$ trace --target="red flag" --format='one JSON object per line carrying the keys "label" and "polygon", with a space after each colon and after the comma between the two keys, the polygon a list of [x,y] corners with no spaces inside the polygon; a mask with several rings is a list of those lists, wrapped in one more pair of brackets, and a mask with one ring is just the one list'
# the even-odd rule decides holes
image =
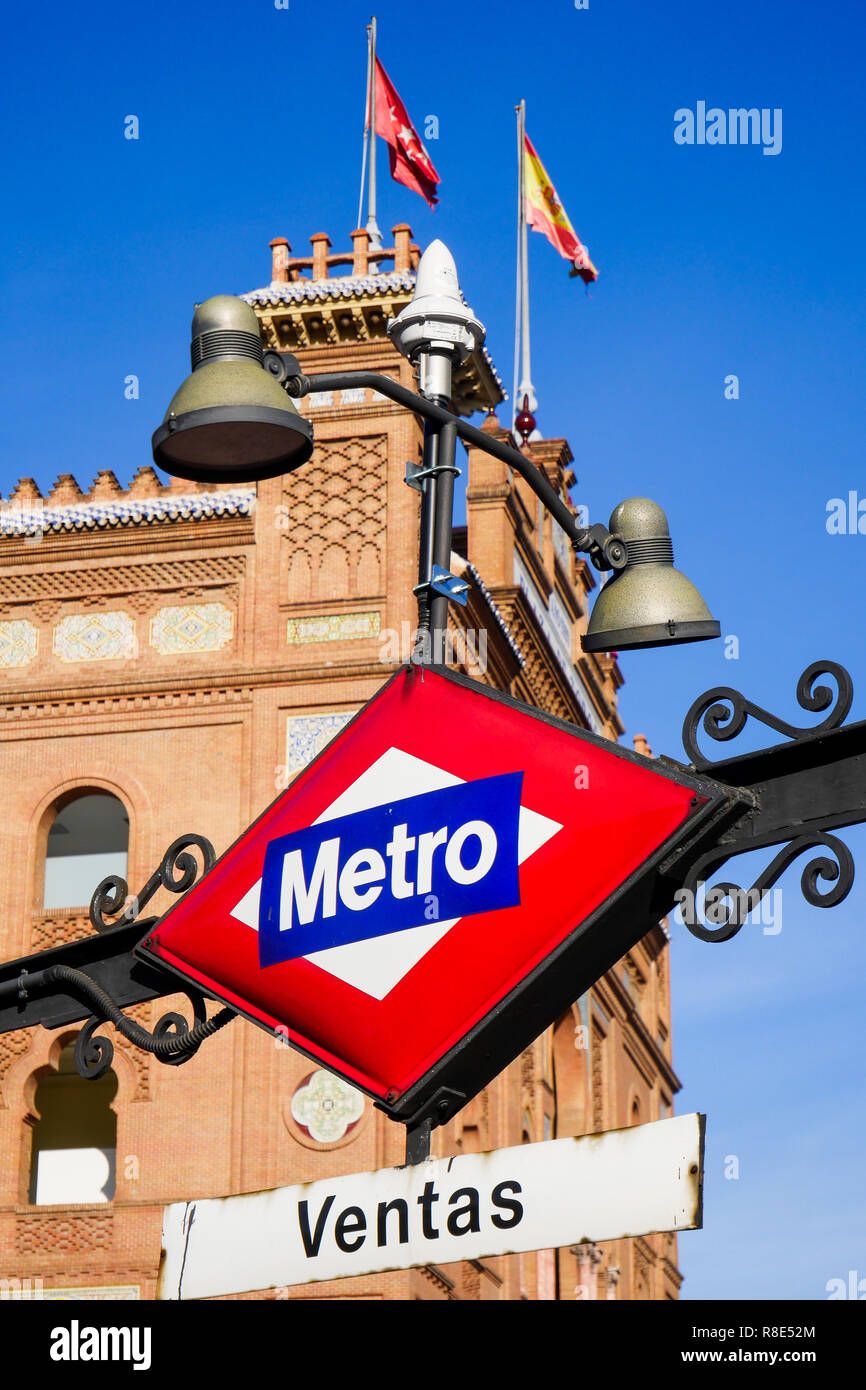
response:
{"label": "red flag", "polygon": [[377,57],[376,62],[376,133],[384,138],[388,144],[392,178],[420,194],[432,208],[437,201],[436,189],[440,179],[424,146],[411,122],[405,107]]}

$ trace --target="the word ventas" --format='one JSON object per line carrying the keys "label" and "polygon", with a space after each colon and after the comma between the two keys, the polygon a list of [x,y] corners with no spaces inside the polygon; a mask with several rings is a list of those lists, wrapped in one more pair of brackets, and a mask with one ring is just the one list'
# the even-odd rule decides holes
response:
{"label": "the word ventas", "polygon": [[190,1299],[300,1284],[367,1273],[560,1246],[582,1240],[604,1240],[662,1230],[688,1229],[700,1225],[702,1116],[688,1115],[604,1134],[551,1141],[445,1159],[431,1159],[414,1166],[357,1174],[225,1199],[176,1203],[165,1209],[158,1299]]}
{"label": "the word ventas", "polygon": [[509,1229],[521,1222],[524,1206],[514,1198],[523,1191],[516,1179],[495,1185],[482,1217],[482,1196],[474,1186],[461,1187],[448,1196],[447,1207],[438,1214],[442,1196],[435,1181],[427,1181],[416,1201],[417,1211],[411,1211],[407,1198],[397,1197],[377,1202],[374,1223],[363,1207],[351,1205],[334,1216],[335,1194],[328,1193],[317,1213],[311,1213],[308,1200],[298,1202],[299,1227],[305,1255],[309,1258],[319,1255],[324,1240],[332,1240],[338,1249],[346,1253],[360,1249],[369,1238],[381,1249],[388,1247],[389,1242],[405,1245],[410,1241],[410,1224],[417,1227],[414,1235],[428,1241],[438,1240],[443,1226],[452,1237],[481,1233],[483,1218],[499,1229]]}

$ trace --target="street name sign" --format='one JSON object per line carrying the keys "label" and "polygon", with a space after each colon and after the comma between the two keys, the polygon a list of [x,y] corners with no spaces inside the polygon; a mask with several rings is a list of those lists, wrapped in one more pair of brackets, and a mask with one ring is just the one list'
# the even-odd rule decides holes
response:
{"label": "street name sign", "polygon": [[205,1298],[398,1269],[675,1230],[701,1227],[704,1116],[690,1114],[627,1129],[425,1161],[411,1166],[343,1176],[240,1196],[175,1203],[165,1208],[157,1299],[166,1300]]}
{"label": "street name sign", "polygon": [[529,1044],[670,908],[678,877],[660,894],[658,867],[698,839],[717,812],[725,791],[676,767],[640,756],[442,667],[405,667],[394,676],[147,936],[137,951],[227,1004],[367,1093],[395,1120],[441,1124]]}

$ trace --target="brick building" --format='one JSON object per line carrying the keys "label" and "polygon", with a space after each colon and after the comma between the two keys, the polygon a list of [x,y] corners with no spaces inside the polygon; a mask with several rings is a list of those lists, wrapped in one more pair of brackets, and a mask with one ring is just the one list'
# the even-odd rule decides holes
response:
{"label": "brick building", "polygon": [[[125,491],[105,468],[86,493],[66,474],[44,500],[31,480],[21,480],[0,514],[0,780],[5,858],[16,870],[1,883],[0,956],[6,960],[86,934],[88,894],[106,872],[121,872],[135,891],[177,835],[197,830],[222,852],[408,656],[414,626],[419,494],[404,484],[405,462],[421,458],[421,432],[414,416],[366,389],[305,398],[317,434],[315,455],[297,474],[247,487],[164,483],[145,465]],[[0,1037],[0,1279],[39,1280],[46,1296],[154,1297],[163,1203],[236,1193],[402,1162],[404,1134],[362,1097],[244,1020],[235,1020],[183,1067],[165,1067],[116,1035],[113,1068],[100,1082],[84,1082],[71,1070],[70,1044],[78,1030],[21,1029]],[[621,676],[613,658],[580,653],[593,574],[520,478],[479,450],[467,454],[466,526],[455,530],[451,568],[470,582],[469,606],[451,609],[450,659],[455,666],[528,702],[616,740],[623,732],[615,703]],[[668,1115],[678,1083],[671,1064],[667,940],[660,925],[434,1138],[434,1153],[457,1153],[621,1126]],[[285,240],[273,241],[271,284],[245,296],[258,315],[265,345],[295,352],[306,372],[367,367],[413,385],[411,369],[389,344],[384,325],[411,297],[419,252],[402,224],[390,249],[372,251],[362,230],[352,233],[353,251],[333,255],[327,235],[314,236],[311,257],[293,258]],[[674,1236],[659,1236],[271,1291],[253,1297],[487,1299],[676,1298],[679,1283]],[[455,408],[505,438],[493,412],[504,396],[489,355],[478,350],[456,374]],[[574,481],[565,439],[533,442],[530,456],[564,498]],[[181,997],[136,1006],[129,1012],[151,1027],[167,1009],[189,1007]]]}

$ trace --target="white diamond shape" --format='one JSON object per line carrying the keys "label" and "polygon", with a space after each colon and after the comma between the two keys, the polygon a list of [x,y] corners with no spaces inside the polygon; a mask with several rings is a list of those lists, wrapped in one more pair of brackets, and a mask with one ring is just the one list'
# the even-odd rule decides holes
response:
{"label": "white diamond shape", "polygon": [[[433,922],[381,936],[315,952],[304,958],[375,999],[382,1000],[460,919]],[[315,824],[458,784],[465,780],[393,746],[356,779],[317,819]],[[562,828],[561,824],[521,805],[518,828],[518,865],[524,862]],[[235,906],[230,915],[257,931],[261,885],[259,879]]]}

